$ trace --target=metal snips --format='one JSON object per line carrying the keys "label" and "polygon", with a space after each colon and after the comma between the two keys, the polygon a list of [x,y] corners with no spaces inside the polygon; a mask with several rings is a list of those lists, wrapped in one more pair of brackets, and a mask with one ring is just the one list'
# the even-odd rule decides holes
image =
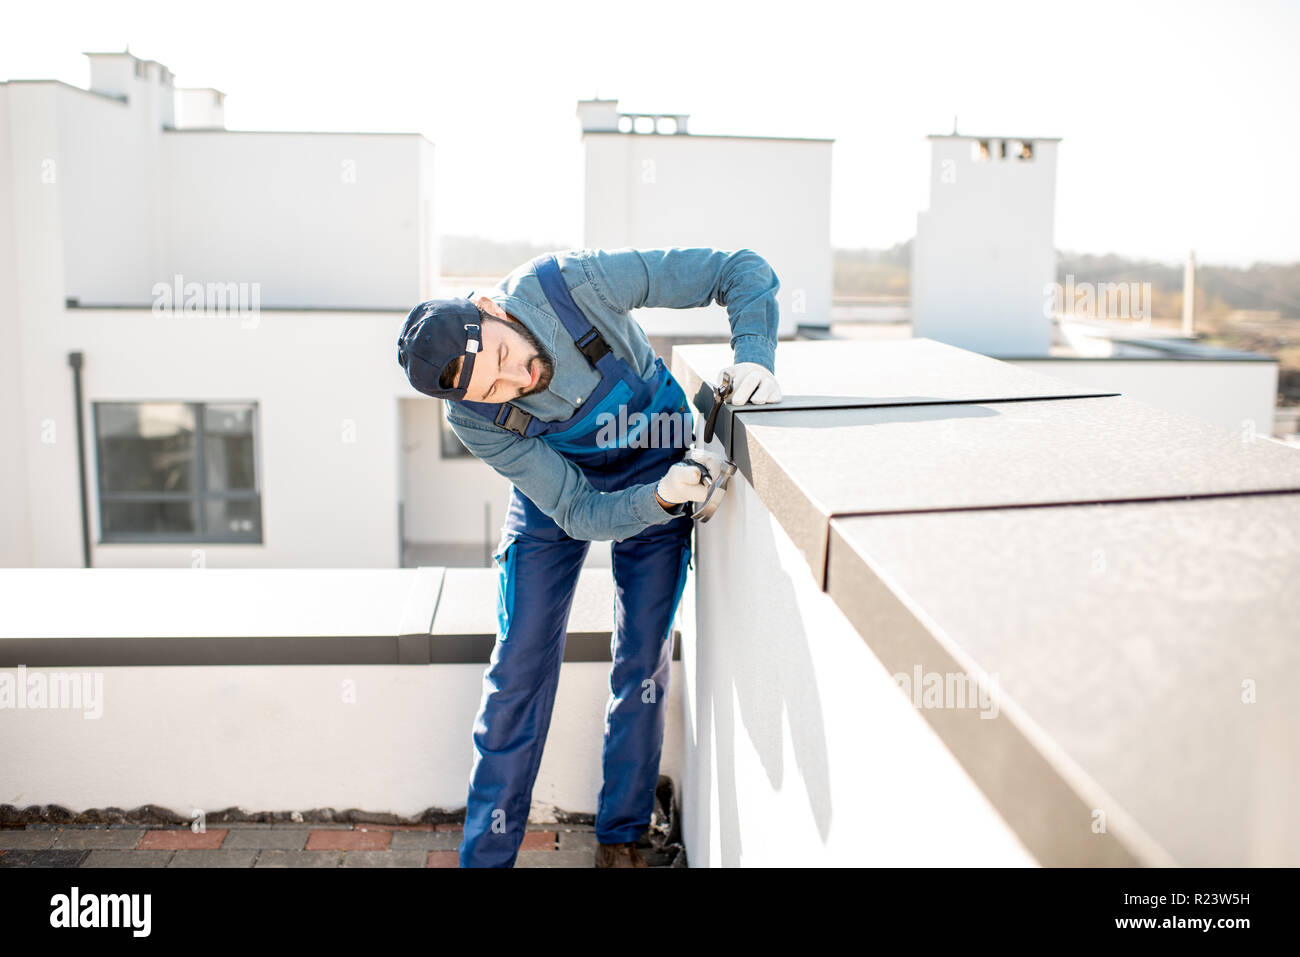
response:
{"label": "metal snips", "polygon": [[[737,467],[732,461],[726,460],[718,476],[712,475],[705,464],[688,457],[685,461],[699,469],[702,474],[703,480],[709,487],[706,497],[692,514],[692,518],[706,523],[718,509]],[[712,405],[707,416],[703,436],[704,444],[712,441],[717,418],[723,405],[734,389],[734,384],[729,374],[724,372],[719,385],[714,388]]]}

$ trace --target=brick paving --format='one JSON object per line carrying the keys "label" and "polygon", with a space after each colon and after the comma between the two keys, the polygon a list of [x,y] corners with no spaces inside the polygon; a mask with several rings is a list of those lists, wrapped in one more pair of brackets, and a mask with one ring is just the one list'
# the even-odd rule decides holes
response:
{"label": "brick paving", "polygon": [[[231,823],[195,834],[188,826],[168,827],[39,824],[16,828],[0,828],[0,867],[221,867],[458,867],[458,849],[462,836],[461,824],[386,825],[382,824],[279,824]],[[593,825],[553,824],[528,827],[515,866],[573,868],[592,867],[596,843]],[[652,867],[683,866],[677,844],[662,851],[645,845],[639,849]]]}

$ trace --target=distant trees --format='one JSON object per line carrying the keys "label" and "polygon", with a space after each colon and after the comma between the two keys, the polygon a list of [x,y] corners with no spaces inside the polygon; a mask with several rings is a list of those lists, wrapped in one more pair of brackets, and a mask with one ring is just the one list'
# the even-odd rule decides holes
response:
{"label": "distant trees", "polygon": [[[1300,262],[1294,263],[1257,263],[1247,268],[1198,263],[1196,274],[1197,316],[1212,324],[1236,310],[1277,310],[1283,318],[1300,319]],[[1064,282],[1068,273],[1078,282],[1103,283],[1146,282],[1151,284],[1153,316],[1181,317],[1182,307],[1183,264],[1133,259],[1114,254],[1092,254],[1057,251],[1057,281]],[[911,239],[884,249],[835,249],[834,254],[834,296],[910,296]]]}
{"label": "distant trees", "polygon": [[884,250],[858,249],[838,249],[834,251],[833,296],[910,296],[910,267],[912,243],[910,239]]}

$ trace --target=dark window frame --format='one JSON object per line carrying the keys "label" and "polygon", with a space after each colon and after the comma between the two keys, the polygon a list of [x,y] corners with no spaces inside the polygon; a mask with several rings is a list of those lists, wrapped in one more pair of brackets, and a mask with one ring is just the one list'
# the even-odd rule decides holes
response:
{"label": "dark window frame", "polygon": [[[265,545],[261,484],[260,425],[260,406],[259,402],[226,399],[203,402],[177,402],[173,400],[152,399],[132,401],[112,400],[92,402],[92,441],[95,454],[95,488],[97,496],[97,544],[230,544]],[[145,406],[157,404],[188,406],[193,412],[195,424],[195,451],[196,489],[191,492],[114,492],[103,489],[103,478],[100,409],[109,406]],[[205,455],[206,437],[206,411],[208,406],[238,405],[250,408],[251,436],[253,455],[253,490],[208,490]],[[174,502],[193,502],[197,507],[197,531],[191,534],[148,532],[104,532],[104,504],[116,502]],[[239,533],[217,533],[208,531],[206,506],[210,501],[253,501],[256,514],[251,531]]]}

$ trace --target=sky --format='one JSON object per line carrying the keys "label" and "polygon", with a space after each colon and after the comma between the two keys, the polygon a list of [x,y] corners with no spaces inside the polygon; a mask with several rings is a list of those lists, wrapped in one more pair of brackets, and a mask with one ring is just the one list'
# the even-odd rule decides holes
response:
{"label": "sky", "polygon": [[226,125],[232,129],[420,132],[435,144],[439,232],[560,246],[582,245],[581,143],[575,103],[590,97],[617,98],[622,112],[688,113],[691,133],[833,138],[831,238],[833,246],[883,248],[910,238],[928,195],[929,133],[968,134],[1060,137],[1054,243],[1062,250],[1178,262],[1193,248],[1199,261],[1237,265],[1300,260],[1300,2],[915,2],[657,0],[653,3],[397,2],[56,2],[7,4],[0,44],[0,78],[49,78],[88,86],[87,51],[123,50],[166,64],[180,86],[213,86],[226,93]]}

